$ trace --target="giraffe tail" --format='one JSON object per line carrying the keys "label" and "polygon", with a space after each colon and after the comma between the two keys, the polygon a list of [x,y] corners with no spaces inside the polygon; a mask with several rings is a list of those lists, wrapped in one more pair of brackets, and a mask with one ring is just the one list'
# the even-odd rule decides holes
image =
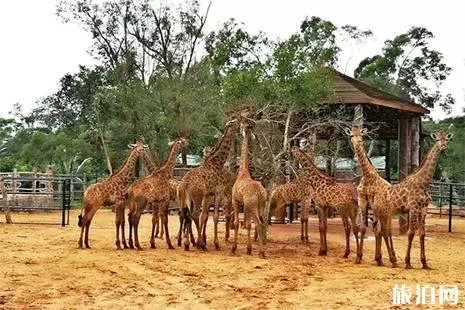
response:
{"label": "giraffe tail", "polygon": [[84,223],[83,218],[83,212],[84,200],[86,199],[82,199],[81,204],[81,210],[79,215],[78,216],[78,227],[82,227]]}

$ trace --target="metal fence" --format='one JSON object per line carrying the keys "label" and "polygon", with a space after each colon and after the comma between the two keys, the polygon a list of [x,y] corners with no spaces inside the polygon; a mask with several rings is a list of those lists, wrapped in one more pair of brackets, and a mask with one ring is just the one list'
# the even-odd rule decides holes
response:
{"label": "metal fence", "polygon": [[[60,219],[56,222],[34,222],[40,224],[61,224],[62,226],[69,225],[69,214],[71,206],[71,186],[72,182],[70,178],[60,177],[40,177],[40,178],[4,176],[0,176],[0,189],[2,193],[1,198],[0,210],[4,211],[7,222],[13,222],[11,219],[11,213],[17,211],[31,212],[38,211],[52,211],[61,210]],[[33,186],[18,187],[13,185],[20,182],[24,185],[28,182]],[[47,183],[45,187],[36,186],[35,182]],[[14,221],[17,224],[22,222]]]}

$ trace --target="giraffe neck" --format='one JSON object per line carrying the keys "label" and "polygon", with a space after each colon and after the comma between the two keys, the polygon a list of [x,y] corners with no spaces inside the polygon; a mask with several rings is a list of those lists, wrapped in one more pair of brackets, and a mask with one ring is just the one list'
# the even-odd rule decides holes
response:
{"label": "giraffe neck", "polygon": [[245,136],[242,143],[241,150],[241,163],[239,173],[241,176],[246,177],[246,176],[250,177],[249,166],[249,150],[250,136],[248,131],[245,131]]}
{"label": "giraffe neck", "polygon": [[226,131],[222,136],[220,141],[216,145],[215,149],[210,156],[209,156],[204,160],[204,164],[209,164],[216,168],[221,169],[224,165],[226,161],[230,151],[231,146],[235,140],[238,127],[237,121],[227,127]]}
{"label": "giraffe neck", "polygon": [[145,150],[142,154],[143,156],[144,163],[148,172],[149,173],[153,173],[157,168],[157,167],[150,157],[148,153]]}
{"label": "giraffe neck", "polygon": [[131,153],[123,166],[113,175],[113,179],[117,179],[123,182],[127,182],[133,176],[136,162],[138,159],[140,155],[141,151],[134,149]]}
{"label": "giraffe neck", "polygon": [[160,168],[158,171],[164,174],[169,178],[171,178],[175,164],[175,161],[179,146],[179,144],[177,143],[173,143],[170,147],[169,153],[167,158],[164,164]]}
{"label": "giraffe neck", "polygon": [[298,148],[295,153],[298,160],[301,164],[303,168],[300,173],[300,176],[304,176],[309,181],[313,184],[317,183],[321,181],[327,181],[334,182],[334,179],[320,171],[314,163],[309,155],[303,151]]}
{"label": "giraffe neck", "polygon": [[371,163],[361,142],[354,144],[355,152],[357,156],[362,171],[363,177],[367,178],[368,177],[376,177],[380,178],[376,170]]}
{"label": "giraffe neck", "polygon": [[435,173],[439,157],[441,151],[440,147],[437,142],[430,150],[425,158],[419,168],[408,177],[408,179],[414,178],[416,182],[421,185],[428,185],[431,181]]}

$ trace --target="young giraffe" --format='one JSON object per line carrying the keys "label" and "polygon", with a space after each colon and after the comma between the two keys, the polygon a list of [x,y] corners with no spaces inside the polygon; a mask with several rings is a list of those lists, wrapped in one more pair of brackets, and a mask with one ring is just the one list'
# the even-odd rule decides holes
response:
{"label": "young giraffe", "polygon": [[[174,248],[171,244],[168,227],[168,207],[170,200],[169,180],[172,178],[176,155],[180,148],[186,146],[186,139],[180,138],[175,141],[170,143],[170,150],[164,165],[154,171],[148,176],[135,182],[129,187],[127,196],[129,200],[129,245],[132,249],[134,246],[141,251],[138,235],[138,227],[141,215],[147,204],[152,204],[152,229],[150,241],[151,248],[155,248],[154,232],[158,215],[160,212],[165,231],[167,244],[170,249]],[[132,232],[134,229],[134,245],[132,239]]]}
{"label": "young giraffe", "polygon": [[88,239],[90,227],[93,217],[99,208],[104,205],[108,206],[112,205],[116,205],[116,218],[115,222],[116,226],[116,248],[121,249],[119,237],[119,229],[121,229],[123,245],[126,249],[127,246],[124,235],[124,196],[129,181],[133,176],[136,162],[146,146],[140,141],[135,144],[128,145],[133,149],[122,167],[116,172],[101,182],[90,185],[84,193],[82,204],[81,213],[78,217],[78,225],[81,229],[80,237],[78,242],[79,248],[83,248],[83,235],[85,230],[84,242],[85,248],[90,248]]}
{"label": "young giraffe", "polygon": [[[210,156],[205,159],[200,166],[189,171],[182,179],[178,191],[181,214],[181,228],[184,233],[184,246],[185,250],[189,250],[190,243],[188,238],[191,227],[191,219],[193,219],[198,232],[197,247],[206,250],[206,224],[208,216],[208,211],[219,184],[223,178],[222,176],[223,168],[228,156],[231,147],[236,138],[239,126],[238,119],[239,115],[234,115],[226,124],[226,128],[224,133],[216,145],[215,149]],[[178,245],[181,245],[181,234],[178,235]],[[199,224],[199,209],[201,211]]]}
{"label": "young giraffe", "polygon": [[[158,168],[153,161],[151,157],[146,150],[142,155],[142,159],[145,165],[145,169],[146,175],[150,175],[152,173]],[[158,236],[160,232],[160,238],[162,238],[164,234],[164,227],[159,212],[157,212],[155,222],[156,220],[156,225],[155,238],[158,237]],[[148,209],[153,210],[152,202],[148,204]],[[170,188],[170,192],[171,194],[171,190]]]}
{"label": "young giraffe", "polygon": [[319,255],[327,255],[327,243],[326,239],[327,229],[327,218],[328,208],[332,207],[336,209],[340,215],[344,225],[346,241],[346,249],[343,257],[346,258],[350,255],[350,235],[351,227],[356,240],[357,252],[359,251],[358,228],[356,221],[357,213],[358,209],[356,189],[351,183],[338,183],[331,177],[325,174],[318,169],[313,162],[312,158],[302,150],[297,147],[292,147],[292,155],[300,162],[302,168],[299,174],[300,184],[311,188],[311,200],[314,202],[319,214],[320,246]]}
{"label": "young giraffe", "polygon": [[[169,181],[170,201],[174,202],[178,205],[177,198],[177,189],[179,185],[180,181],[176,179],[172,178]],[[150,174],[155,171],[158,167],[154,163],[150,156],[145,151],[142,157],[144,161],[146,168],[147,174]],[[164,226],[162,222],[162,219],[159,212],[158,212],[155,220],[156,224],[155,229],[155,238],[159,237],[163,239],[164,233]],[[148,209],[153,209],[151,202],[148,206]]]}
{"label": "young giraffe", "polygon": [[243,136],[243,140],[241,150],[241,162],[237,177],[232,189],[232,204],[234,215],[234,242],[230,252],[235,253],[237,246],[237,242],[239,226],[239,204],[242,204],[244,208],[244,223],[247,230],[247,254],[251,254],[252,250],[251,231],[251,219],[253,219],[255,226],[258,227],[259,255],[260,258],[265,258],[264,243],[264,211],[267,198],[267,192],[261,183],[252,179],[249,170],[249,148],[251,137],[251,123],[245,120],[241,121],[241,131]]}
{"label": "young giraffe", "polygon": [[391,223],[393,209],[390,199],[391,184],[381,177],[371,163],[363,146],[363,140],[362,135],[366,135],[366,129],[361,129],[355,126],[350,129],[346,128],[345,131],[350,137],[362,171],[362,177],[360,183],[357,188],[358,196],[358,203],[361,215],[361,225],[360,246],[358,250],[356,261],[357,264],[361,263],[363,255],[363,243],[366,230],[366,213],[368,204],[372,207],[374,215],[376,219],[375,232],[376,245],[375,258],[378,266],[382,265],[381,244],[381,236],[384,238],[392,267],[396,266],[396,258],[393,248],[392,237],[390,237]]}
{"label": "young giraffe", "polygon": [[301,223],[301,243],[308,243],[309,240],[308,235],[308,223],[309,207],[311,203],[311,192],[310,187],[306,186],[307,185],[302,182],[302,178],[299,177],[299,171],[295,179],[288,183],[277,185],[272,191],[270,197],[270,214],[275,211],[280,209],[286,205],[292,203],[298,203],[301,207],[300,217]]}
{"label": "young giraffe", "polygon": [[[394,209],[392,213],[398,211],[405,212],[409,212],[409,219],[408,242],[407,250],[405,259],[406,269],[412,268],[410,261],[410,253],[413,239],[416,231],[419,230],[420,246],[420,257],[423,269],[428,269],[425,252],[425,221],[428,204],[432,201],[428,190],[436,169],[440,153],[447,148],[448,141],[452,138],[453,134],[441,133],[432,133],[431,136],[436,142],[430,150],[420,166],[403,180],[400,183],[393,185],[389,192],[391,202]],[[391,231],[389,228],[389,239],[392,240]],[[394,248],[392,248],[393,255],[395,258]]]}

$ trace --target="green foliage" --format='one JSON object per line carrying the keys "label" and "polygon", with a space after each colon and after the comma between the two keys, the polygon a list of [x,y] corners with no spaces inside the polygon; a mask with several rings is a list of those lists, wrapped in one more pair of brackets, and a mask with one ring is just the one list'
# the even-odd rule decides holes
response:
{"label": "green foliage", "polygon": [[392,40],[387,40],[383,49],[383,53],[372,57],[368,57],[361,61],[354,73],[355,77],[361,79],[369,84],[387,91],[409,101],[414,101],[428,108],[440,107],[447,112],[451,112],[451,107],[455,102],[454,98],[449,94],[441,94],[440,87],[450,74],[451,70],[443,61],[443,55],[430,47],[430,41],[433,37],[432,33],[426,29],[421,27],[413,27],[406,33],[397,36]]}
{"label": "green foliage", "polygon": [[[461,183],[465,182],[465,149],[463,146],[463,141],[465,141],[465,116],[459,116],[461,117],[447,118],[436,123],[431,121],[424,123],[425,129],[431,133],[441,131],[452,133],[455,134],[448,144],[448,148],[441,156],[439,160],[438,169],[435,178],[447,181]],[[427,152],[434,143],[433,139],[427,138],[425,140],[425,152]]]}

